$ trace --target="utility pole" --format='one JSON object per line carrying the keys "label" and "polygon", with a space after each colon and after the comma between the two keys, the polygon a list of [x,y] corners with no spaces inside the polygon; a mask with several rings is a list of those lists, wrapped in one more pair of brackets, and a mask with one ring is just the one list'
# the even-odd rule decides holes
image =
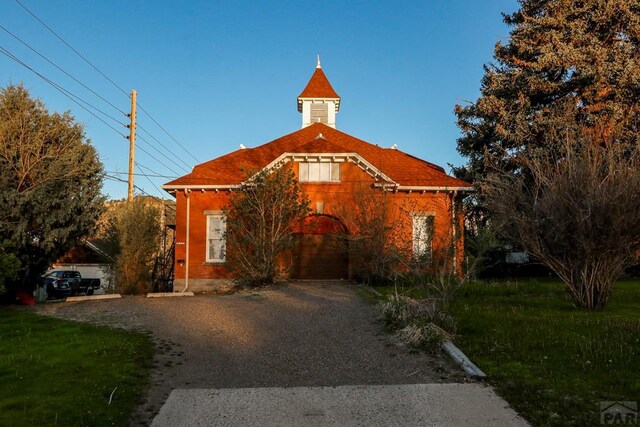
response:
{"label": "utility pole", "polygon": [[132,90],[131,95],[131,112],[129,116],[130,120],[129,131],[130,129],[129,138],[129,158],[128,181],[128,196],[127,201],[130,202],[133,200],[134,194],[134,176],[135,154],[135,144],[136,122],[136,100],[137,94],[136,90]]}

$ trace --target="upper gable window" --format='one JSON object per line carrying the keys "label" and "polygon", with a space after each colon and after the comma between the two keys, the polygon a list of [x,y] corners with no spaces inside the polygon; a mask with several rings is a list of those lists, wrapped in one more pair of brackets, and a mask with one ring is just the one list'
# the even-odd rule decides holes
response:
{"label": "upper gable window", "polygon": [[299,162],[299,182],[340,182],[340,163],[330,162]]}
{"label": "upper gable window", "polygon": [[310,106],[310,121],[313,125],[313,123],[321,123],[328,124],[328,104],[324,103],[312,103]]}

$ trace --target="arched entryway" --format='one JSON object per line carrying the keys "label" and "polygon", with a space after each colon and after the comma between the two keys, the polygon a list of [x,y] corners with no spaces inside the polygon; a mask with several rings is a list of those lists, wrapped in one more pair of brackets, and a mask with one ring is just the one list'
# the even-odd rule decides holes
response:
{"label": "arched entryway", "polygon": [[306,218],[296,234],[296,244],[292,256],[292,263],[290,273],[291,279],[348,279],[348,246],[345,237],[345,228],[341,222],[329,215],[313,215]]}

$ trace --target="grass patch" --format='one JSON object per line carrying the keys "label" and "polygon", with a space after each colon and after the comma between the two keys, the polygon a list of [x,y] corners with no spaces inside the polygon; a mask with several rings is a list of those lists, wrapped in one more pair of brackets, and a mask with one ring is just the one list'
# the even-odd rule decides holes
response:
{"label": "grass patch", "polygon": [[[148,384],[153,352],[153,345],[148,337],[140,333],[112,329],[40,316],[29,312],[0,307],[0,425],[23,426],[42,425],[85,425],[98,426],[125,425],[134,407],[139,401]],[[108,401],[113,391],[111,405]]]}
{"label": "grass patch", "polygon": [[526,279],[518,282],[472,283],[466,285],[452,307],[452,313],[458,324],[457,344],[488,376],[488,380],[500,394],[520,413],[534,425],[596,425],[600,423],[599,401],[640,401],[640,281],[621,281],[615,284],[614,293],[607,306],[602,312],[588,312],[575,309],[563,285],[557,280],[538,281]]}

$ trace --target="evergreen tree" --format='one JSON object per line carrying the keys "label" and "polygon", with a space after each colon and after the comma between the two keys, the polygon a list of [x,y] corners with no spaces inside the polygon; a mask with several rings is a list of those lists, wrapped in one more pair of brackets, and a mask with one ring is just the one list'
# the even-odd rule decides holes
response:
{"label": "evergreen tree", "polygon": [[519,11],[504,16],[504,21],[513,28],[507,44],[497,43],[494,52],[495,63],[486,66],[481,85],[481,96],[474,104],[455,107],[462,135],[458,140],[458,151],[469,158],[468,166],[457,169],[457,176],[471,181],[485,176],[485,157],[490,156],[494,162],[506,159],[500,166],[515,169],[516,165],[509,165],[507,158],[527,147],[544,145],[568,128],[577,130],[590,139],[607,143],[617,139],[630,141],[640,126],[640,3],[636,0],[521,0]]}
{"label": "evergreen tree", "polygon": [[41,101],[30,97],[28,91],[21,86],[12,85],[0,91],[0,207],[0,241],[8,241],[21,266],[17,285],[27,289],[32,288],[53,261],[66,252],[81,238],[91,231],[102,209],[103,199],[100,194],[101,186],[102,167],[95,149],[85,138],[83,127],[68,113],[50,113]]}
{"label": "evergreen tree", "polygon": [[4,294],[6,290],[5,285],[6,282],[10,281],[16,277],[20,267],[20,264],[16,256],[8,250],[9,242],[2,242],[0,245],[0,295]]}

